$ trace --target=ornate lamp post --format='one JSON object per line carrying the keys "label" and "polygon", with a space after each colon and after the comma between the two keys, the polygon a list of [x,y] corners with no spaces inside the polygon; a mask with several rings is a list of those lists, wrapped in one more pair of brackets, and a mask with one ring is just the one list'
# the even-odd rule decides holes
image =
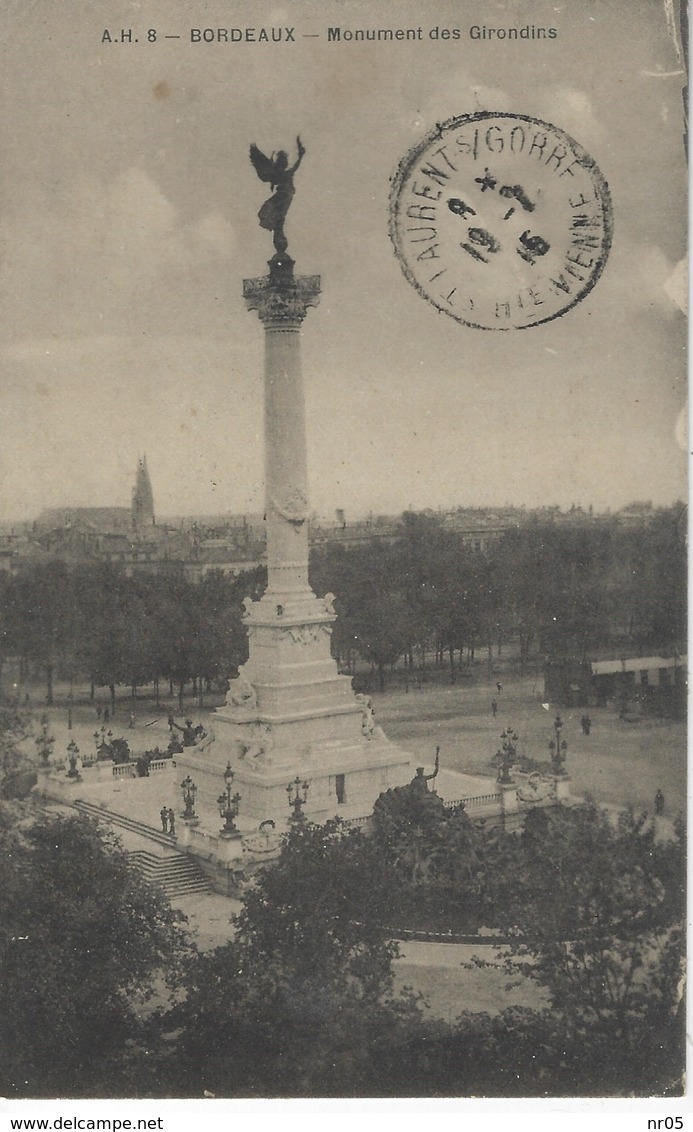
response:
{"label": "ornate lamp post", "polygon": [[558,739],[554,741],[552,738],[548,744],[553,771],[558,774],[562,772],[567,756],[568,746],[567,741]]}
{"label": "ornate lamp post", "polygon": [[80,777],[79,773],[76,768],[77,758],[79,754],[79,748],[73,739],[71,740],[67,747],[68,759],[70,768],[67,773],[67,777],[74,779],[79,779]]}
{"label": "ornate lamp post", "polygon": [[241,797],[240,793],[231,794],[234,772],[229,761],[224,773],[225,791],[217,799],[220,815],[225,823],[220,835],[224,837],[238,836],[238,831],[234,824],[234,820],[238,813]]}
{"label": "ornate lamp post", "polygon": [[41,721],[41,734],[35,740],[39,756],[44,767],[48,766],[53,747],[55,740],[53,736],[48,733],[48,720],[44,716]]}
{"label": "ornate lamp post", "polygon": [[497,757],[499,764],[499,776],[498,781],[503,784],[507,784],[512,782],[510,771],[516,760],[516,744],[518,740],[517,734],[510,728],[506,728],[501,734],[502,745],[501,749],[497,752]]}
{"label": "ornate lamp post", "polygon": [[288,796],[289,805],[293,810],[290,820],[299,823],[306,820],[305,816],[302,811],[307,799],[307,795],[310,785],[307,781],[302,782],[298,775],[293,782],[288,784],[286,788]]}
{"label": "ornate lamp post", "polygon": [[189,774],[180,784],[183,795],[184,806],[183,819],[188,820],[195,819],[197,816],[194,809],[194,805],[197,788]]}
{"label": "ornate lamp post", "polygon": [[74,674],[71,670],[70,675],[70,686],[68,700],[68,721],[67,725],[69,730],[71,730],[73,725],[72,712],[73,714],[74,690]]}

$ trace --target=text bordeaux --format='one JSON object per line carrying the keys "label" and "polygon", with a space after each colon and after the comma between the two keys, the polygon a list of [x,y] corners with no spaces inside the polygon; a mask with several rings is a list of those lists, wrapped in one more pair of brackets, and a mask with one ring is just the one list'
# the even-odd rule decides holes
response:
{"label": "text bordeaux", "polygon": [[242,43],[295,43],[295,27],[246,27],[244,28],[190,28],[190,42],[195,43]]}

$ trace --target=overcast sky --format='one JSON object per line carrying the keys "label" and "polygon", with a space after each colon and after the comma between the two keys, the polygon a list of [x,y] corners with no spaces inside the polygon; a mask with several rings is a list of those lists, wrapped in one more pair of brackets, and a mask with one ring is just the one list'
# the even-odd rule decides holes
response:
{"label": "overcast sky", "polygon": [[[619,507],[636,498],[667,504],[685,495],[685,323],[676,301],[685,242],[685,168],[681,111],[682,65],[667,29],[664,7],[653,0],[544,2],[296,2],[278,6],[240,0],[94,0],[4,0],[0,23],[2,381],[0,391],[0,519],[30,519],[46,506],[129,505],[138,456],[147,453],[158,514],[239,511],[262,508],[262,326],[241,302],[242,278],[264,274],[272,242],[255,217],[267,193],[247,159],[252,140],[267,152],[292,146],[299,132],[307,149],[286,227],[297,272],[322,275],[322,303],[308,314],[302,333],[312,506],[321,513],[517,503]],[[389,181],[401,159],[439,121],[485,108],[536,116],[565,130],[593,156],[610,186],[615,218],[614,241],[605,271],[593,291],[565,316],[533,329],[500,334],[467,328],[432,309],[403,276],[388,236]],[[190,27],[295,27],[294,44],[192,44]],[[421,43],[328,44],[325,29],[332,27],[423,27]],[[548,41],[473,42],[467,31],[475,23],[490,27],[555,26],[558,36]],[[426,33],[435,25],[461,28],[460,40],[434,43]],[[101,44],[104,28],[118,35],[129,27],[140,43]]]}

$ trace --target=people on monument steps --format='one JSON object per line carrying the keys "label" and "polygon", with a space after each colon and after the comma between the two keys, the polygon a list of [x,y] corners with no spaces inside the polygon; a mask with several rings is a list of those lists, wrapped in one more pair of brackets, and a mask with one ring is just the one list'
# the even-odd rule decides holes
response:
{"label": "people on monument steps", "polygon": [[160,819],[163,833],[171,836],[175,836],[175,814],[172,808],[163,806],[160,812]]}

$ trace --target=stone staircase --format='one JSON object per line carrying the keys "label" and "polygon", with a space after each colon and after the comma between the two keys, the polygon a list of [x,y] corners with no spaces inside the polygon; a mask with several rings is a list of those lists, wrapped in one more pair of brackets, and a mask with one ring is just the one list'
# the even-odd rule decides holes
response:
{"label": "stone staircase", "polygon": [[165,847],[169,852],[162,856],[143,850],[130,850],[126,853],[132,862],[151,882],[160,886],[169,898],[194,893],[212,892],[211,885],[193,858],[178,850],[173,839],[162,832],[140,821],[81,800],[72,803],[76,809],[89,816],[138,834]]}
{"label": "stone staircase", "polygon": [[169,898],[196,893],[204,893],[212,891],[209,882],[192,858],[179,852],[170,857],[160,857],[142,850],[128,852],[129,858],[144,874],[149,881],[161,887]]}

